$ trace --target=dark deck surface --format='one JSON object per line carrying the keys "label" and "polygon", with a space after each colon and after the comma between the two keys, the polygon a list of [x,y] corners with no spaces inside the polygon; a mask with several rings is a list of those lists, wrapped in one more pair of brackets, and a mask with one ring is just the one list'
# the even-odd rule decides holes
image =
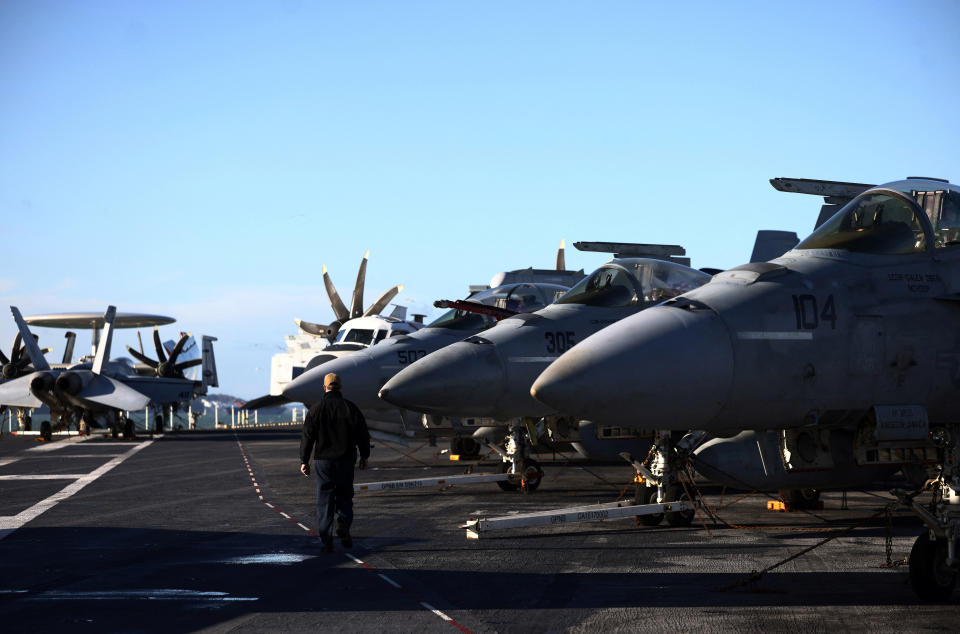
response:
{"label": "dark deck surface", "polygon": [[[882,489],[849,493],[849,510],[839,510],[840,493],[826,493],[824,511],[779,513],[765,511],[766,496],[753,495],[721,509],[720,516],[738,529],[721,525],[638,528],[629,520],[508,531],[470,542],[456,525],[477,514],[497,515],[614,500],[631,479],[629,466],[546,463],[546,479],[535,494],[504,493],[494,484],[356,494],[355,548],[323,554],[301,524],[314,529],[314,481],[298,474],[298,434],[291,430],[170,434],[145,446],[100,439],[44,444],[5,437],[0,441],[0,612],[3,631],[449,631],[458,626],[470,631],[707,631],[957,630],[960,613],[956,598],[951,605],[920,605],[909,585],[905,567],[883,568],[887,527],[882,518],[872,521],[767,574],[757,585],[719,590],[877,512],[891,497]],[[425,447],[404,461],[397,448],[377,442],[368,472],[358,472],[358,481],[416,478],[439,470],[452,475],[463,471]],[[893,559],[905,559],[921,524],[904,511],[895,511],[892,521]],[[720,489],[708,488],[707,502],[721,507]],[[40,514],[37,502],[55,502]],[[741,496],[727,493],[723,505]]]}

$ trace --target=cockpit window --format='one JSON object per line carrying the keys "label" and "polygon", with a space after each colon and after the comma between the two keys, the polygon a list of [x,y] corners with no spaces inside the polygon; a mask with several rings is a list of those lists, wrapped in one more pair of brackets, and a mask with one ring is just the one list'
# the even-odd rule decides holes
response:
{"label": "cockpit window", "polygon": [[618,266],[608,266],[601,268],[579,282],[564,295],[557,300],[556,304],[579,304],[591,306],[612,307],[628,306],[637,303],[639,295],[635,280],[624,270]]}
{"label": "cockpit window", "polygon": [[952,190],[940,189],[939,190],[923,191],[913,190],[912,194],[929,219],[934,229],[934,235],[935,249],[960,244],[960,193]]}
{"label": "cockpit window", "polygon": [[429,324],[427,328],[444,328],[456,330],[481,330],[492,326],[495,322],[494,317],[459,310],[455,309],[451,309]]}
{"label": "cockpit window", "polygon": [[583,280],[556,302],[561,303],[611,307],[626,306],[641,303],[658,303],[677,296],[701,286],[711,279],[710,275],[673,262],[641,258],[617,259],[615,265],[605,265]]}
{"label": "cockpit window", "polygon": [[345,336],[342,331],[338,335],[335,340],[336,343],[357,343],[365,345],[371,344],[373,337],[373,329],[366,329],[352,328],[354,329],[347,330]]}
{"label": "cockpit window", "polygon": [[[546,284],[513,283],[492,288],[474,294],[467,298],[470,302],[475,302],[519,312],[530,312],[538,310],[552,302],[559,292],[564,292],[568,289],[562,285]],[[459,330],[483,330],[497,323],[494,317],[454,309],[447,312],[426,327],[433,328],[445,328]]]}
{"label": "cockpit window", "polygon": [[798,245],[795,249],[835,249],[856,252],[887,255],[921,253],[926,250],[926,238],[923,225],[917,216],[917,209],[908,198],[880,191],[865,194],[851,201]]}
{"label": "cockpit window", "polygon": [[643,294],[642,301],[658,303],[690,291],[708,282],[712,278],[709,274],[674,263],[662,261],[641,260],[632,263],[637,277],[640,281]]}

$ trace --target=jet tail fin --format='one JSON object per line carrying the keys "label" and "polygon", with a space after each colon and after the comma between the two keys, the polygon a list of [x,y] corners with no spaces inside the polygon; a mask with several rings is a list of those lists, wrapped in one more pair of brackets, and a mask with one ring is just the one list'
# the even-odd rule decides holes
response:
{"label": "jet tail fin", "polygon": [[14,306],[10,306],[13,315],[21,336],[22,343],[26,348],[26,350],[35,371],[43,371],[50,370],[49,364],[43,355],[37,343],[24,320],[18,308]]}
{"label": "jet tail fin", "polygon": [[404,321],[406,320],[407,311],[407,307],[395,304],[394,305],[394,309],[389,316],[389,317]]}
{"label": "jet tail fin", "polygon": [[114,325],[116,310],[116,306],[109,306],[104,315],[104,319],[105,323],[100,342],[96,352],[92,368],[92,372],[98,375],[102,373],[108,363],[111,350]]}
{"label": "jet tail fin", "polygon": [[766,262],[779,257],[797,245],[799,241],[797,234],[794,232],[771,230],[761,230],[758,231],[750,261],[751,263],[758,262]]}
{"label": "jet tail fin", "polygon": [[212,336],[202,335],[202,361],[201,394],[207,394],[207,387],[219,387],[218,378],[213,343],[217,338]]}

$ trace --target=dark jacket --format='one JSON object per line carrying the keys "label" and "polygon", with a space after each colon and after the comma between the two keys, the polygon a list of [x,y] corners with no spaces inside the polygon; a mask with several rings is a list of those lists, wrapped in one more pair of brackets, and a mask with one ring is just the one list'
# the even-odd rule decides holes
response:
{"label": "dark jacket", "polygon": [[335,390],[326,393],[320,402],[311,407],[304,423],[300,448],[301,464],[308,464],[312,453],[316,459],[356,461],[357,449],[361,458],[369,458],[370,448],[370,439],[364,416],[353,403],[343,398],[341,392]]}

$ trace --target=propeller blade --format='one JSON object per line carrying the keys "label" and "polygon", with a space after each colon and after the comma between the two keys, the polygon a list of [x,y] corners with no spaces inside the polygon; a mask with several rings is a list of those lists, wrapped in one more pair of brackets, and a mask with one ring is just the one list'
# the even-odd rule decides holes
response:
{"label": "propeller blade", "polygon": [[22,355],[25,349],[22,345],[22,338],[19,332],[15,336],[14,343],[11,352],[11,362],[16,362]]}
{"label": "propeller blade", "polygon": [[117,380],[102,374],[96,374],[74,397],[121,410],[141,410],[149,404],[150,398]]}
{"label": "propeller blade", "polygon": [[345,321],[350,318],[350,314],[340,298],[332,282],[325,266],[322,267],[323,279],[326,290],[331,303],[331,306],[338,320]]}
{"label": "propeller blade", "polygon": [[385,292],[379,299],[375,301],[367,311],[362,316],[370,316],[379,314],[399,292],[403,290],[403,284],[394,287]]}
{"label": "propeller blade", "polygon": [[556,270],[561,271],[566,271],[565,258],[565,240],[561,240],[561,242],[557,253],[556,266]]}
{"label": "propeller blade", "polygon": [[318,336],[325,336],[326,330],[328,326],[305,321],[303,320],[296,319],[294,320],[298,327],[306,333]]}
{"label": "propeller blade", "polygon": [[163,362],[167,361],[167,357],[164,350],[160,337],[157,326],[154,327],[153,337],[157,354],[158,360],[159,362]]}
{"label": "propeller blade", "polygon": [[[2,351],[1,349],[0,352],[0,364],[6,365],[7,364],[11,362]],[[13,351],[11,353],[13,356]]]}
{"label": "propeller blade", "polygon": [[365,278],[369,254],[369,249],[364,256],[359,269],[357,279],[353,290],[352,303],[350,317],[355,318],[362,316],[364,314],[363,305],[363,301]]}
{"label": "propeller blade", "polygon": [[177,358],[182,351],[185,345],[192,335],[189,333],[185,333],[187,334],[183,334],[174,347],[169,359],[169,363],[175,364]]}
{"label": "propeller blade", "polygon": [[175,372],[181,373],[185,369],[196,366],[201,365],[204,361],[201,359],[192,359],[175,365]]}
{"label": "propeller blade", "polygon": [[153,360],[127,345],[126,347],[129,353],[135,358],[139,361],[145,364],[154,369],[159,366],[159,362]]}

